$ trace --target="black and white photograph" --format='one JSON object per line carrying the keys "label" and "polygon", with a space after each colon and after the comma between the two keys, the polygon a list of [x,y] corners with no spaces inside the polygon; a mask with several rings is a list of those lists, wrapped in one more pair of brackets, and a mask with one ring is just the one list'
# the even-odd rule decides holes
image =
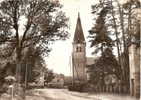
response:
{"label": "black and white photograph", "polygon": [[140,100],[141,90],[140,86],[141,74],[140,75],[141,67],[141,0],[0,0],[0,100]]}

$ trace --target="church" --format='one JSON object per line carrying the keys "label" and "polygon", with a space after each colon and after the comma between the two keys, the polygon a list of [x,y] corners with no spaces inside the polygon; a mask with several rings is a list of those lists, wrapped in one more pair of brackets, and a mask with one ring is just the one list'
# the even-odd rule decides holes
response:
{"label": "church", "polygon": [[78,80],[76,81],[86,82],[89,78],[89,74],[87,70],[88,70],[87,67],[89,65],[94,64],[94,58],[86,57],[86,43],[84,35],[83,30],[81,23],[80,15],[78,14],[77,22],[74,35],[72,46],[73,46],[72,55],[72,67],[73,77],[75,81]]}
{"label": "church", "polygon": [[[73,46],[72,57],[72,64],[73,78],[75,81],[84,82],[88,81],[90,76],[90,72],[88,66],[94,64],[95,62],[95,58],[92,58],[86,57],[86,43],[83,31],[83,29],[81,24],[81,20],[79,14],[78,15],[77,22],[75,31],[72,46]],[[141,47],[136,44],[139,43],[139,36],[141,36],[141,32],[139,31],[140,27],[139,23],[135,22],[137,21],[140,22],[137,20],[132,20],[133,26],[134,24],[134,29],[135,29],[133,33],[131,34],[134,36],[136,35],[138,39],[135,39],[138,41],[131,41],[131,43],[128,48],[129,48],[129,52],[130,76],[130,94],[133,96],[139,97],[140,95],[140,66],[141,68],[140,64],[141,62],[140,57],[140,53]]]}

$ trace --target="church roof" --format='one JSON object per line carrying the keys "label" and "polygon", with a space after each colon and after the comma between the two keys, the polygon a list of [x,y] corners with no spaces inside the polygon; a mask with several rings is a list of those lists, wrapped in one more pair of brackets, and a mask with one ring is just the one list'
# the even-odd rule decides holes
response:
{"label": "church roof", "polygon": [[88,65],[92,65],[96,62],[97,58],[91,57],[87,57],[86,59],[86,63],[87,67]]}
{"label": "church roof", "polygon": [[81,43],[85,42],[85,40],[82,27],[81,22],[81,20],[79,14],[78,15],[77,22],[75,32],[73,41],[75,42],[73,43]]}

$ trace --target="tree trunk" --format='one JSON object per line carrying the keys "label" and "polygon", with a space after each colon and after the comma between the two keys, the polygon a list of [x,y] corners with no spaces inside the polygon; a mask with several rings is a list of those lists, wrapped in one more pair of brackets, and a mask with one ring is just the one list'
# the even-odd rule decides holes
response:
{"label": "tree trunk", "polygon": [[103,47],[104,47],[102,43],[101,46],[101,51],[102,55],[104,51]]}
{"label": "tree trunk", "polygon": [[22,79],[23,77],[21,73],[22,71],[22,55],[21,57],[22,53],[22,50],[20,46],[18,45],[16,49],[16,56],[17,54],[16,61],[16,77],[17,81],[16,86],[16,94],[18,95],[19,99],[17,100],[25,100],[25,90],[24,83],[22,83]]}
{"label": "tree trunk", "polygon": [[[118,35],[118,31],[117,27],[116,20],[113,8],[113,4],[112,3],[114,2],[111,0],[111,4],[112,8],[111,6],[112,10],[111,8],[112,12],[112,14],[114,25],[114,27],[116,39],[117,50],[118,56],[118,61],[120,65],[121,69],[120,67],[121,71],[123,68],[121,61],[121,55],[120,51],[121,53],[120,49],[120,45]],[[124,75],[121,75],[121,79],[123,76]],[[123,73],[122,72],[122,74],[123,74]]]}
{"label": "tree trunk", "polygon": [[[123,57],[121,57],[121,59],[123,62],[124,70],[122,71],[124,71],[123,75],[124,73],[123,77],[124,75],[124,80],[128,87],[130,85],[127,83],[131,83],[129,81],[129,57],[127,56],[129,56],[127,44],[124,42],[126,41],[125,38],[124,22],[123,11],[123,7],[122,9],[118,1],[116,0],[118,4],[119,11],[120,17],[120,22],[122,33],[123,47]],[[129,19],[128,20],[130,24],[130,19]],[[129,26],[128,26],[128,27],[132,28]],[[129,17],[130,18],[130,15]],[[129,33],[129,30],[128,31]]]}

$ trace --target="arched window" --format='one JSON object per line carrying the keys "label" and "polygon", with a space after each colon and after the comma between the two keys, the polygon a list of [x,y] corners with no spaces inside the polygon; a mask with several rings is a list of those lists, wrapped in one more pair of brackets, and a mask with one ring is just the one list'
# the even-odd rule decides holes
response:
{"label": "arched window", "polygon": [[82,49],[79,45],[76,49],[76,52],[81,52],[82,50]]}
{"label": "arched window", "polygon": [[79,47],[77,47],[76,50],[76,52],[79,52]]}
{"label": "arched window", "polygon": [[80,48],[79,46],[79,52],[83,51],[82,50],[81,46]]}

